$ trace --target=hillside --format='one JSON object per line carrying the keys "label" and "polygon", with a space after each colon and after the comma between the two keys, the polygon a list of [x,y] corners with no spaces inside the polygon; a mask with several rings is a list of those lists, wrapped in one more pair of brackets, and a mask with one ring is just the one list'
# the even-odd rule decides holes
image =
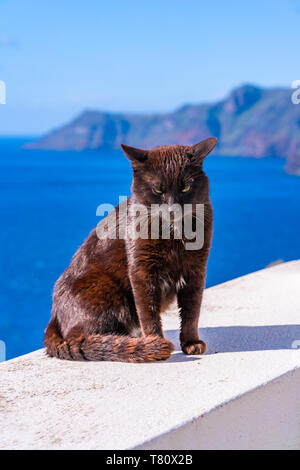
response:
{"label": "hillside", "polygon": [[300,105],[291,104],[292,89],[265,89],[251,85],[245,85],[232,91],[230,95],[224,100],[211,104],[186,105],[172,112],[163,114],[145,114],[113,113],[94,111],[86,111],[70,123],[49,133],[37,141],[30,144],[30,148],[58,150],[74,150],[97,149],[105,147],[118,148],[123,143],[139,147],[149,148],[156,145],[169,144],[191,144],[209,136],[214,136],[219,139],[219,143],[214,153],[219,155],[261,157],[270,156],[285,157],[287,160],[286,171],[300,174]]}

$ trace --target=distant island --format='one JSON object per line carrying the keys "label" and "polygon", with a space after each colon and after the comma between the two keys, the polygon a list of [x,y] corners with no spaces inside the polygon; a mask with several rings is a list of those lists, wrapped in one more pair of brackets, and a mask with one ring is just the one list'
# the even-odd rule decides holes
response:
{"label": "distant island", "polygon": [[251,85],[244,85],[233,90],[227,98],[212,104],[207,103],[186,105],[170,113],[158,114],[143,114],[115,113],[87,110],[70,123],[49,133],[38,140],[26,145],[29,148],[51,150],[71,150],[80,151],[90,149],[110,148],[117,149],[123,143],[138,147],[150,148],[157,145],[172,144],[188,145],[210,136],[215,136],[220,141],[213,154],[225,156],[267,157],[272,156],[283,157],[287,160],[286,171],[300,175],[300,106],[291,102],[292,89],[277,88],[267,89]]}

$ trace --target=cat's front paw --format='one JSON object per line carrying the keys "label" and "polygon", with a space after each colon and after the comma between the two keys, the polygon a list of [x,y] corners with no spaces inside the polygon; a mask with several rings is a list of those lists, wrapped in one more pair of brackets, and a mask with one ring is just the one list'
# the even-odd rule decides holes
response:
{"label": "cat's front paw", "polygon": [[182,350],[185,354],[189,355],[193,355],[204,354],[206,350],[206,344],[202,341],[200,340],[196,342],[186,342],[186,343],[182,345]]}

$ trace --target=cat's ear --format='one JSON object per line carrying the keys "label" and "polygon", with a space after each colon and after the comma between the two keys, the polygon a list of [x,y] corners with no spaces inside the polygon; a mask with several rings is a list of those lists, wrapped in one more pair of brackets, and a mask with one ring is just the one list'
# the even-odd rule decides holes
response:
{"label": "cat's ear", "polygon": [[139,149],[125,145],[121,144],[121,148],[122,148],[126,156],[133,162],[138,162],[142,163],[146,161],[148,157],[148,152],[147,150]]}
{"label": "cat's ear", "polygon": [[217,139],[215,138],[209,138],[207,139],[202,141],[194,145],[190,146],[189,150],[188,151],[191,156],[194,160],[199,160],[197,159],[203,160],[215,147],[217,143]]}

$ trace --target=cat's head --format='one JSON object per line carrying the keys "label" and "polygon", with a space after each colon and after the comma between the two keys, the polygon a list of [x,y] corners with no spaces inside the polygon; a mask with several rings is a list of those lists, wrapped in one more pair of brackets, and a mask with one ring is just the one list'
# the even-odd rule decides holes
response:
{"label": "cat's head", "polygon": [[213,138],[209,138],[194,145],[185,146],[177,145],[156,147],[150,150],[139,149],[125,145],[121,146],[127,157],[130,159],[133,170],[133,175],[132,192],[138,202],[146,205],[151,204],[167,204],[171,205],[176,203],[181,205],[195,203],[201,204],[209,201],[209,184],[208,179],[202,168],[205,157],[213,150],[217,143],[217,139]]}

